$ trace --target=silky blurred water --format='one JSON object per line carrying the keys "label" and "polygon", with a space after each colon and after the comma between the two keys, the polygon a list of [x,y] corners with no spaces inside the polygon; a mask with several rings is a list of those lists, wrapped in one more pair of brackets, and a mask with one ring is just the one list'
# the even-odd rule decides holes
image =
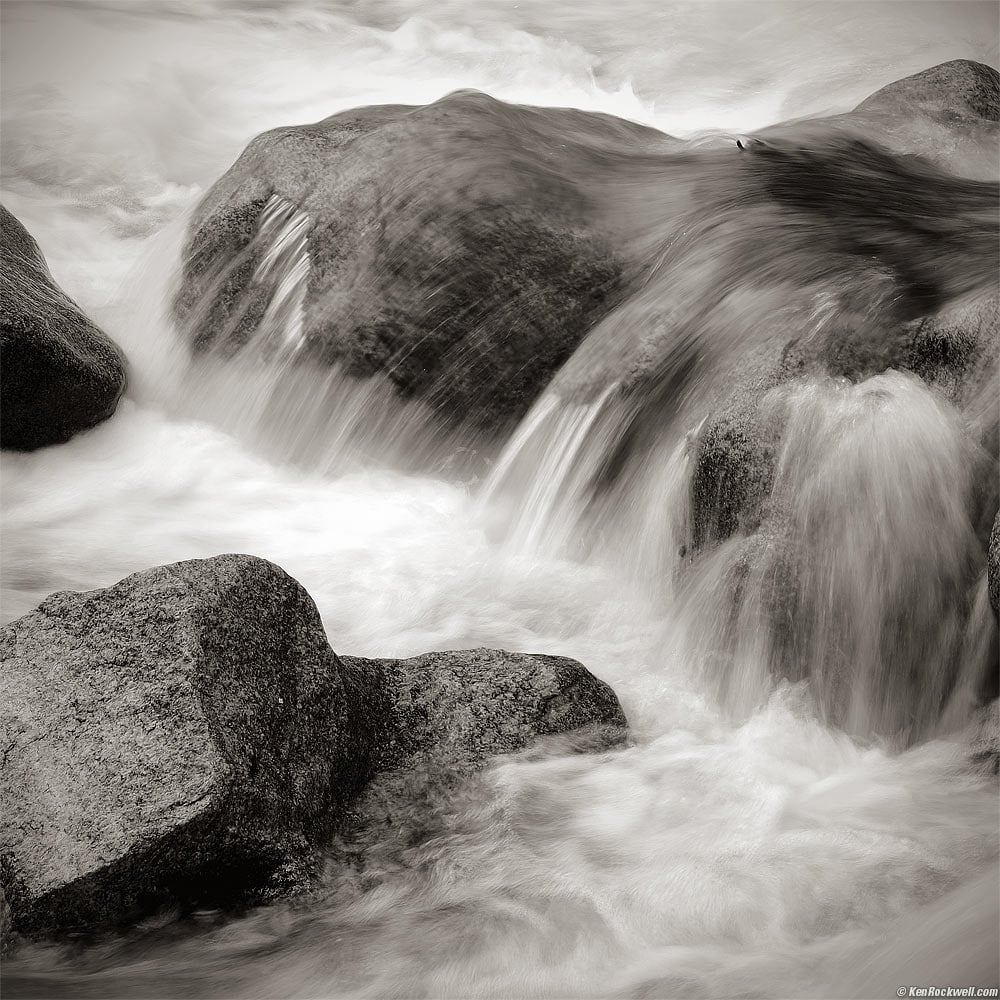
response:
{"label": "silky blurred water", "polygon": [[[635,744],[620,753],[502,761],[455,800],[438,838],[409,850],[376,890],[357,898],[332,879],[328,898],[303,911],[278,907],[177,940],[155,934],[73,954],[53,944],[25,947],[6,964],[16,993],[35,996],[558,997],[882,996],[908,983],[996,984],[998,817],[995,779],[969,766],[968,730],[983,647],[995,626],[987,608],[965,616],[968,565],[983,557],[966,515],[972,468],[983,459],[952,406],[914,377],[891,371],[855,385],[819,379],[781,390],[769,400],[787,428],[775,489],[802,567],[795,598],[810,632],[794,654],[803,680],[773,682],[775,660],[789,653],[765,627],[760,579],[735,603],[728,581],[737,542],[726,543],[686,576],[679,573],[697,409],[683,411],[603,505],[586,493],[622,415],[607,384],[585,399],[544,398],[504,449],[467,440],[421,450],[420,404],[402,405],[378,383],[348,386],[337,373],[293,375],[266,411],[256,401],[276,388],[274,365],[191,363],[166,314],[188,212],[257,131],[372,102],[429,102],[458,87],[478,87],[504,100],[609,111],[682,136],[713,129],[738,134],[787,117],[846,110],[887,82],[952,57],[997,62],[997,9],[993,4],[873,3],[516,3],[124,2],[3,4],[2,199],[37,238],[56,278],[125,349],[133,366],[130,393],[112,420],[60,447],[1,457],[3,619],[20,617],[53,590],[99,588],[150,565],[238,550],[270,558],[296,577],[315,599],[335,651],[389,657],[480,645],[575,656],[616,689],[631,723]],[[273,263],[285,283],[272,321],[293,334],[302,260],[293,215],[276,208],[273,223],[284,236]],[[888,651],[920,666],[919,685],[897,683]],[[956,648],[964,658],[956,685],[941,680]]]}

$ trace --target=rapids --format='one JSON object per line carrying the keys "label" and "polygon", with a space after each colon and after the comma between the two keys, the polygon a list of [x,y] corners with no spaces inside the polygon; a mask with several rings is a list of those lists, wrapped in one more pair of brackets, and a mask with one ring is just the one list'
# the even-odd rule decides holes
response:
{"label": "rapids", "polygon": [[[2,613],[9,622],[54,590],[99,588],[151,565],[239,550],[274,560],[310,591],[337,652],[387,657],[478,645],[575,656],[616,689],[631,723],[633,743],[615,754],[533,753],[501,761],[444,805],[436,835],[415,846],[389,843],[374,887],[362,893],[351,873],[332,871],[316,898],[240,916],[163,914],[126,935],[24,946],[4,962],[6,997],[877,997],[906,985],[995,985],[998,979],[997,782],[969,766],[970,719],[996,630],[981,577],[982,548],[968,517],[971,470],[988,460],[949,403],[914,376],[892,370],[857,382],[812,379],[775,390],[767,401],[786,428],[773,487],[803,562],[794,597],[808,625],[790,646],[763,626],[764,581],[750,572],[736,601],[728,584],[737,538],[682,573],[689,530],[690,439],[706,415],[696,391],[677,404],[619,394],[623,355],[645,349],[629,319],[690,261],[649,242],[660,272],[612,326],[599,326],[505,443],[433,434],[420,402],[400,402],[383,382],[294,367],[308,252],[294,207],[272,203],[261,231],[269,246],[259,275],[275,289],[258,346],[230,361],[191,359],[168,317],[186,221],[196,201],[258,131],[367,103],[432,101],[458,87],[478,87],[503,100],[606,111],[691,139],[711,159],[732,136],[797,116],[846,110],[883,84],[952,57],[997,64],[997,11],[993,4],[659,4],[483,3],[112,1],[3,5],[2,199],[37,237],[58,282],[124,347],[132,366],[130,396],[109,422],[57,448],[2,456]],[[706,309],[694,357],[724,359],[787,303],[780,283],[726,300],[701,262],[689,298]],[[995,227],[976,230],[982,188],[970,188],[969,233],[995,244]],[[958,296],[984,283],[948,261]],[[670,354],[653,377],[663,384],[688,362]],[[793,669],[775,684],[772,665],[791,656]],[[901,664],[914,665],[920,684],[900,683]],[[791,247],[782,265],[790,278],[802,256]],[[658,431],[630,445],[653,412]],[[609,486],[600,477],[617,460],[624,470]]]}

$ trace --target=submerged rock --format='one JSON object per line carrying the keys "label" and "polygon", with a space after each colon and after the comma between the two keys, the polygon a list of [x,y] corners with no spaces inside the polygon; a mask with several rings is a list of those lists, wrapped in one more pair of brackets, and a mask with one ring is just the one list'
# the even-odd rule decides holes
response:
{"label": "submerged rock", "polygon": [[0,839],[0,873],[16,931],[33,934],[122,922],[165,905],[229,906],[264,900],[305,887],[316,872],[319,853],[347,818],[358,824],[352,800],[376,771],[393,773],[375,796],[385,808],[366,813],[369,825],[398,818],[415,792],[403,771],[427,760],[453,781],[500,753],[520,749],[539,736],[597,723],[621,730],[626,722],[613,692],[574,661],[479,650],[386,661],[340,658],[329,648],[315,605],[300,585],[272,563],[250,556],[231,555],[164,566],[134,575],[103,591],[55,594],[0,634],[4,668],[0,684],[0,725],[5,756],[1,779],[4,816]]}
{"label": "submerged rock", "polygon": [[193,220],[176,311],[196,349],[233,353],[256,335],[268,335],[263,321],[275,297],[281,269],[273,266],[281,235],[297,231],[304,263],[302,333],[297,359],[339,365],[357,377],[384,373],[403,395],[424,397],[443,420],[495,430],[523,413],[591,326],[621,297],[634,267],[607,204],[617,162],[637,149],[652,149],[669,140],[654,130],[599,114],[508,105],[480,93],[463,90],[424,107],[384,106],[347,111],[313,124],[276,129],[260,135],[206,195]]}
{"label": "submerged rock", "polygon": [[13,215],[0,205],[0,419],[0,445],[7,449],[30,450],[63,442],[112,415],[126,386],[126,362],[121,350],[94,325],[53,281],[43,256],[33,238]]}
{"label": "submerged rock", "polygon": [[340,858],[370,869],[399,863],[401,852],[442,831],[442,821],[460,784],[494,756],[522,751],[541,737],[549,739],[555,752],[607,750],[625,740],[627,722],[613,690],[576,661],[565,657],[478,649],[430,653],[403,660],[363,660],[343,656],[343,662],[374,673],[373,683],[388,693],[391,709],[390,734],[380,753],[379,772],[352,806],[344,830]]}
{"label": "submerged rock", "polygon": [[[931,189],[902,200],[893,169],[885,171],[886,191],[874,183],[859,186],[859,197],[880,200],[866,216],[879,224],[850,230],[873,249],[871,261],[857,260],[811,290],[815,307],[796,323],[775,323],[773,343],[785,340],[782,352],[744,349],[699,402],[707,413],[691,445],[687,555],[730,559],[740,586],[733,593],[733,618],[741,624],[726,633],[722,658],[757,657],[770,675],[808,681],[822,715],[865,738],[875,732],[905,744],[932,734],[960,677],[978,689],[983,668],[978,650],[996,649],[973,611],[999,491],[997,394],[1000,389],[1000,304],[995,291],[995,210],[985,201],[967,216],[975,238],[946,245],[933,234],[949,232],[948,206],[954,198],[955,218],[965,209],[964,182],[927,174],[941,188],[934,214],[915,206]],[[913,154],[971,178],[996,178],[997,72],[988,67],[955,62],[886,87],[849,116],[775,129],[777,146],[748,154],[777,163],[791,139],[846,126],[898,153]],[[824,211],[836,178],[819,186],[784,183],[775,188],[776,196],[809,212]],[[916,158],[902,159],[899,172],[924,169]],[[845,162],[843,183],[859,181]],[[789,292],[790,298],[811,291],[804,285]],[[985,193],[989,185],[973,184],[967,191]],[[892,234],[898,219],[904,239]]]}

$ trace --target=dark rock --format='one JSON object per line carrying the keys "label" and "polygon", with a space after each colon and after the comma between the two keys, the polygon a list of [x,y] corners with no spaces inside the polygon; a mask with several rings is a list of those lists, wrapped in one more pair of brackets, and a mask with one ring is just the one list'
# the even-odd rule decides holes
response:
{"label": "dark rock", "polygon": [[380,716],[328,647],[315,606],[302,588],[275,565],[249,556],[222,556],[211,560],[184,562],[136,574],[103,591],[53,594],[35,611],[2,630],[5,823],[2,842],[3,876],[17,929],[32,932],[127,917],[162,902],[239,901],[292,887],[302,876],[309,849],[327,833],[339,808],[366,779]]}
{"label": "dark rock", "polygon": [[1000,503],[1000,408],[996,405],[1000,394],[1000,297],[995,294],[965,302],[912,325],[906,355],[898,363],[898,367],[908,367],[949,398],[962,413],[970,435],[982,448],[975,465],[972,519],[979,541],[986,547],[997,508]]}
{"label": "dark rock", "polygon": [[[352,806],[336,856],[339,863],[349,862],[361,877],[361,886],[370,887],[387,871],[405,864],[406,852],[447,831],[457,803],[467,796],[484,796],[469,779],[492,758],[534,747],[534,753],[594,752],[617,747],[627,736],[627,723],[614,692],[575,660],[556,656],[478,649],[432,653],[404,660],[360,660],[344,657],[344,663],[375,670],[392,703],[391,737],[383,748],[379,772]],[[342,869],[336,882],[342,891],[345,886]]]}
{"label": "dark rock", "polygon": [[857,110],[885,110],[903,114],[917,108],[930,115],[951,119],[967,117],[980,118],[995,122],[1000,118],[1000,72],[985,64],[963,59],[959,59],[940,64],[887,85],[859,104]]}
{"label": "dark rock", "polygon": [[1000,72],[987,65],[966,60],[953,60],[933,67],[888,85],[869,97],[850,112],[829,118],[778,125],[764,130],[763,136],[798,135],[802,140],[841,130],[873,140],[893,152],[917,156],[960,176],[993,181],[996,177],[996,151],[1000,130],[998,126],[997,95],[1000,90]]}
{"label": "dark rock", "polygon": [[4,954],[6,947],[11,935],[11,918],[9,905],[8,905],[5,892],[2,885],[0,885],[0,957]]}
{"label": "dark rock", "polygon": [[62,442],[111,416],[126,385],[125,359],[119,348],[97,328],[55,284],[36,243],[20,223],[0,205],[0,427],[1,447],[26,451]]}
{"label": "dark rock", "polygon": [[[454,785],[493,755],[522,749],[538,737],[594,725],[619,740],[626,722],[613,692],[573,660],[481,650],[430,654],[408,660],[339,659],[328,646],[316,608],[301,586],[274,565],[250,556],[231,555],[161,567],[131,576],[107,590],[57,594],[0,633],[4,823],[0,837],[0,873],[17,931],[32,934],[122,922],[163,906],[235,906],[271,898],[308,886],[318,869],[319,853],[343,824],[365,818],[364,836],[377,841],[383,832],[370,827],[407,815],[433,772],[435,787]],[[385,772],[367,796],[382,809],[350,805],[375,772]]]}
{"label": "dark rock", "polygon": [[917,321],[909,330],[908,354],[903,360],[906,366],[943,392],[961,408],[993,411],[995,420],[1000,417],[993,405],[1000,393],[997,359],[1000,354],[1000,296],[995,294],[967,302]]}
{"label": "dark rock", "polygon": [[967,732],[970,739],[970,759],[976,768],[986,774],[1000,775],[1000,702],[995,699],[978,709],[969,725]]}
{"label": "dark rock", "polygon": [[773,349],[755,354],[719,380],[726,387],[692,442],[688,537],[685,545],[686,551],[693,552],[722,541],[735,534],[751,535],[760,525],[771,489],[781,436],[781,422],[774,414],[764,415],[762,404],[765,394],[780,382],[783,368]]}
{"label": "dark rock", "polygon": [[658,132],[602,115],[506,105],[476,92],[458,92],[426,107],[377,106],[338,114],[314,124],[277,129],[259,136],[205,197],[194,217],[176,311],[196,349],[238,350],[257,330],[275,291],[260,267],[270,246],[260,222],[265,209],[284,211],[306,228],[309,273],[305,301],[305,338],[297,360],[334,364],[359,377],[383,372],[404,395],[425,397],[444,420],[495,429],[523,413],[594,322],[619,300],[634,268],[606,204],[618,161],[640,149],[656,148],[669,140]]}

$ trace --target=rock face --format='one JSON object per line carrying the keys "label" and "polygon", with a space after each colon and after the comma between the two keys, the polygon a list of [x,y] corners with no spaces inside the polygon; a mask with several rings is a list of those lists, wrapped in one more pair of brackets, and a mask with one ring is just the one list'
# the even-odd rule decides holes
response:
{"label": "rock face", "polygon": [[1000,131],[997,96],[1000,91],[1000,73],[991,66],[967,60],[953,60],[933,67],[885,86],[845,114],[808,123],[793,123],[767,128],[761,135],[799,134],[804,136],[828,134],[832,130],[845,129],[873,140],[895,153],[914,154],[960,176],[993,181],[996,176],[996,147]]}
{"label": "rock face", "polygon": [[304,338],[297,359],[340,364],[353,376],[386,375],[403,395],[426,398],[442,419],[494,429],[523,413],[594,322],[620,298],[634,269],[607,202],[622,157],[669,142],[659,132],[602,115],[507,105],[476,92],[458,92],[426,107],[371,107],[338,114],[314,124],[277,129],[259,136],[205,197],[193,220],[176,312],[196,349],[236,350],[266,330],[282,271],[279,234],[297,245],[308,274],[302,289]]}
{"label": "rock face", "polygon": [[[434,654],[402,661],[340,660],[328,645],[314,603],[300,586],[276,566],[254,557],[233,555],[175,564],[136,574],[103,591],[55,594],[2,632],[3,827],[0,836],[0,871],[16,931],[31,934],[123,921],[163,905],[229,905],[262,900],[303,887],[315,872],[318,853],[346,818],[350,803],[374,773],[399,770],[427,754],[455,780],[495,754],[523,748],[535,737],[595,723],[624,728],[625,720],[612,691],[573,661],[486,651]],[[379,794],[386,814],[403,811],[409,786],[400,780]]]}
{"label": "rock face", "polygon": [[93,325],[53,281],[37,244],[20,223],[0,205],[0,435],[0,445],[7,449],[30,450],[66,441],[75,434],[108,418],[114,411],[126,384],[125,358],[117,346]]}

